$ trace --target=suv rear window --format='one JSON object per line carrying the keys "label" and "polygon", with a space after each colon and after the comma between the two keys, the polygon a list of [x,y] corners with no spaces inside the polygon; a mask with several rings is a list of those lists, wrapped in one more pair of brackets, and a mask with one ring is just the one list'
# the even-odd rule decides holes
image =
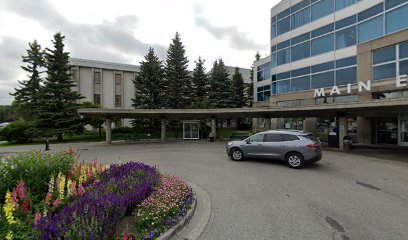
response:
{"label": "suv rear window", "polygon": [[283,141],[295,141],[300,139],[295,135],[287,134],[286,134],[281,134],[281,135],[283,139]]}
{"label": "suv rear window", "polygon": [[308,134],[310,135],[301,135],[304,137],[310,140],[314,141],[318,141],[318,139],[312,134]]}

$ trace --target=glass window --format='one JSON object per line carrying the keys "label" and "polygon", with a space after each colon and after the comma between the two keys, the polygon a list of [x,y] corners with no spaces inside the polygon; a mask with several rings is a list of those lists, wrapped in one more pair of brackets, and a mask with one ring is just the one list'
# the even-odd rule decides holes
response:
{"label": "glass window", "polygon": [[373,51],[373,63],[374,65],[380,63],[391,61],[394,61],[396,58],[396,47],[395,45],[387,47],[378,49],[377,49]]}
{"label": "glass window", "polygon": [[266,134],[266,142],[279,142],[283,141],[283,140],[280,134],[273,134],[270,133]]}
{"label": "glass window", "polygon": [[335,0],[336,11],[338,11],[351,5],[355,4],[358,1],[356,0]]}
{"label": "glass window", "polygon": [[401,43],[399,46],[399,57],[400,59],[408,57],[408,42],[403,42],[405,43]]}
{"label": "glass window", "polygon": [[279,50],[290,46],[290,38],[289,40],[282,42],[278,44],[277,45],[277,49]]}
{"label": "glass window", "polygon": [[264,134],[259,134],[255,135],[249,138],[249,142],[264,142]]}
{"label": "glass window", "polygon": [[404,6],[387,13],[386,16],[386,32],[387,34],[399,31],[408,28],[408,22],[407,18],[408,10],[408,5]]}
{"label": "glass window", "polygon": [[277,18],[278,20],[283,18],[289,15],[290,15],[290,8],[287,9],[277,14]]}
{"label": "glass window", "polygon": [[291,12],[293,13],[305,7],[310,4],[310,0],[305,0],[291,7]]}
{"label": "glass window", "polygon": [[273,82],[272,85],[272,93],[273,95],[277,94],[277,86],[276,82]]}
{"label": "glass window", "polygon": [[312,38],[320,36],[333,31],[334,29],[334,25],[333,23],[328,25],[327,25],[312,31],[311,34],[311,36]]}
{"label": "glass window", "polygon": [[385,9],[387,10],[403,3],[407,2],[407,0],[386,0],[385,3]]}
{"label": "glass window", "polygon": [[277,80],[280,80],[290,78],[290,72],[284,72],[282,73],[278,73],[277,76]]}
{"label": "glass window", "polygon": [[291,16],[292,20],[291,18],[292,29],[294,29],[298,27],[302,26],[310,22],[310,9],[309,7],[297,12]]}
{"label": "glass window", "polygon": [[100,84],[101,77],[100,72],[94,72],[94,84]]}
{"label": "glass window", "polygon": [[271,48],[272,53],[273,52],[276,52],[277,50],[277,46],[275,45],[274,44]]}
{"label": "glass window", "polygon": [[357,95],[349,95],[347,96],[337,96],[334,98],[334,102],[339,103],[355,102],[359,100],[358,99]]}
{"label": "glass window", "polygon": [[278,84],[277,88],[278,86],[277,93],[280,94],[290,92],[290,80],[286,80],[284,81],[277,82]]}
{"label": "glass window", "polygon": [[260,101],[258,102],[263,101],[264,101],[263,94],[263,92],[258,92],[257,95],[257,101]]}
{"label": "glass window", "polygon": [[352,27],[336,32],[336,49],[339,49],[351,46],[356,44],[356,26],[352,26]]}
{"label": "glass window", "polygon": [[350,83],[352,84],[357,82],[357,68],[355,67],[351,67],[353,68],[349,68],[338,70],[336,70],[336,84],[337,86],[346,85]]}
{"label": "glass window", "polygon": [[294,70],[291,71],[291,76],[293,77],[305,75],[310,73],[310,67],[304,67],[306,68],[302,68]]}
{"label": "glass window", "polygon": [[333,12],[334,8],[334,1],[332,0],[323,0],[313,5],[312,6],[312,21],[323,17]]}
{"label": "glass window", "polygon": [[272,54],[272,67],[276,67],[277,65],[277,53],[275,52],[273,53]]}
{"label": "glass window", "polygon": [[373,75],[374,80],[378,80],[392,78],[396,76],[396,64],[394,63],[389,63],[391,64],[380,65],[382,66],[377,66],[373,68]]}
{"label": "glass window", "polygon": [[325,36],[312,40],[311,49],[311,55],[313,56],[321,54],[326,52],[333,51],[334,47],[334,34],[330,34]]}
{"label": "glass window", "polygon": [[281,134],[281,135],[283,139],[283,141],[294,141],[299,140],[299,137],[295,136],[296,135],[285,134]]}
{"label": "glass window", "polygon": [[358,21],[363,21],[365,19],[369,18],[382,12],[383,12],[383,3],[379,3],[381,4],[375,5],[375,6],[368,9],[359,13],[358,16]]}
{"label": "glass window", "polygon": [[102,95],[98,94],[94,94],[94,104],[96,104],[100,105],[101,103],[101,97],[100,96]]}
{"label": "glass window", "polygon": [[121,99],[122,101],[121,95],[115,95],[115,107],[121,107],[122,104],[121,101],[122,103]]}
{"label": "glass window", "polygon": [[264,92],[264,101],[269,101],[271,93],[270,94],[270,89],[268,89],[268,90]]}
{"label": "glass window", "polygon": [[275,22],[273,25],[272,23],[272,27],[271,32],[272,38],[275,38],[277,35],[277,26]]}
{"label": "glass window", "polygon": [[262,71],[258,71],[257,74],[257,82],[263,81],[264,79],[263,80],[263,75]]}
{"label": "glass window", "polygon": [[356,55],[352,57],[346,58],[337,60],[336,63],[336,67],[339,68],[349,66],[358,64],[357,63]]}
{"label": "glass window", "polygon": [[355,23],[356,23],[356,15],[337,21],[335,24],[335,28],[338,29],[346,27]]}
{"label": "glass window", "polygon": [[312,75],[311,83],[312,87],[312,89],[328,87],[330,87],[334,85],[334,71],[329,71],[331,72],[328,72]]}
{"label": "glass window", "polygon": [[408,60],[404,60],[406,61],[401,61],[400,64],[400,71],[399,75],[408,75]]}
{"label": "glass window", "polygon": [[309,90],[310,88],[310,76],[303,76],[305,77],[293,78],[291,80],[291,91],[294,92],[298,91]]}
{"label": "glass window", "polygon": [[288,17],[283,19],[277,22],[278,26],[277,24],[278,29],[276,30],[278,30],[277,35],[279,35],[287,32],[290,31],[290,17]]}
{"label": "glass window", "polygon": [[368,41],[374,39],[383,35],[383,18],[384,17],[380,16],[365,22],[358,25],[358,42],[360,43]]}
{"label": "glass window", "polygon": [[277,58],[277,64],[280,65],[285,64],[290,62],[290,48],[285,49],[280,51],[278,51]]}
{"label": "glass window", "polygon": [[312,69],[312,73],[321,72],[321,71],[325,71],[329,70],[334,69],[334,61],[330,61],[332,62],[328,62],[312,66],[311,69]]}
{"label": "glass window", "polygon": [[292,43],[292,45],[295,45],[296,44],[307,40],[310,39],[310,34],[309,32],[298,36],[291,39]]}
{"label": "glass window", "polygon": [[292,47],[291,54],[291,61],[295,61],[306,58],[310,57],[310,43],[309,41]]}

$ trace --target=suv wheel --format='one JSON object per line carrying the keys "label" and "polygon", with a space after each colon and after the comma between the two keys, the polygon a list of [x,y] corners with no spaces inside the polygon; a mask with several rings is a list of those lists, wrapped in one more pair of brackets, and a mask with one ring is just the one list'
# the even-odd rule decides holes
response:
{"label": "suv wheel", "polygon": [[244,157],[243,153],[240,149],[236,148],[235,148],[231,150],[231,159],[235,161],[239,161],[243,159]]}
{"label": "suv wheel", "polygon": [[298,169],[302,168],[304,164],[304,159],[302,155],[298,153],[288,153],[286,156],[286,161],[289,166],[289,167],[293,168]]}

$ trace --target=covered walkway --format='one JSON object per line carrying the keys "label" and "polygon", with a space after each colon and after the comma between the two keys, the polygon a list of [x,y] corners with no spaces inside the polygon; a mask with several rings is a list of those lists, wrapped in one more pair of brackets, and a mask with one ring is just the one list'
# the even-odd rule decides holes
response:
{"label": "covered walkway", "polygon": [[[91,117],[105,118],[106,132],[106,143],[111,144],[111,131],[112,119],[127,118],[133,119],[142,118],[161,119],[161,138],[164,142],[166,138],[166,120],[200,120],[211,119],[211,133],[216,135],[216,119],[251,118],[277,118],[300,117],[339,117],[339,138],[342,139],[347,135],[347,123],[346,118],[351,116],[358,117],[370,117],[385,116],[389,114],[396,114],[404,112],[408,112],[408,101],[405,99],[391,99],[387,100],[376,100],[360,102],[313,105],[308,105],[296,107],[253,108],[237,108],[215,109],[108,109],[98,108],[80,109],[78,114]],[[342,141],[340,141],[340,149],[343,149]]]}

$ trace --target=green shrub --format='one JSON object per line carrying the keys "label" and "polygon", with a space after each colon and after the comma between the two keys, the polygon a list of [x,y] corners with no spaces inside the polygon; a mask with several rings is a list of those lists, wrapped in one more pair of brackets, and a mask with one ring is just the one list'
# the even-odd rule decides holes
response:
{"label": "green shrub", "polygon": [[25,143],[31,140],[39,135],[39,132],[36,126],[35,122],[31,121],[18,120],[14,122],[10,124],[9,124],[0,130],[0,139],[5,140],[9,142]]}
{"label": "green shrub", "polygon": [[77,153],[71,149],[68,150],[61,153],[51,154],[50,153],[36,152],[22,153],[15,156],[10,156],[6,158],[0,158],[0,202],[4,202],[4,198],[7,190],[12,191],[19,181],[22,180],[30,187],[31,194],[36,202],[44,199],[47,192],[49,179],[52,175],[55,176],[60,172],[66,175],[76,161],[78,157]]}
{"label": "green shrub", "polygon": [[130,133],[134,130],[132,128],[128,127],[117,127],[112,129],[112,134],[119,133]]}

